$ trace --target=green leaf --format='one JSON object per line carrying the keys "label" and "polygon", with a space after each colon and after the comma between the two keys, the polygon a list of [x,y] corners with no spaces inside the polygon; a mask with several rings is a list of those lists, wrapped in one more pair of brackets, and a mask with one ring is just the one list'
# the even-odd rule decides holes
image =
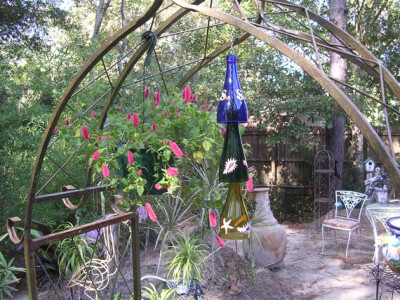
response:
{"label": "green leaf", "polygon": [[206,140],[202,142],[204,143],[202,144],[205,151],[207,152],[211,149],[212,145],[209,141]]}

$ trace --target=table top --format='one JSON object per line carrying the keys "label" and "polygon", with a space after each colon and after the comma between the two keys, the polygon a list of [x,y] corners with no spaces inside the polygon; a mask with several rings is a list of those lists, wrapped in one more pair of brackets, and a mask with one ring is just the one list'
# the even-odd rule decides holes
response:
{"label": "table top", "polygon": [[400,203],[376,203],[366,206],[366,210],[369,211],[400,211]]}

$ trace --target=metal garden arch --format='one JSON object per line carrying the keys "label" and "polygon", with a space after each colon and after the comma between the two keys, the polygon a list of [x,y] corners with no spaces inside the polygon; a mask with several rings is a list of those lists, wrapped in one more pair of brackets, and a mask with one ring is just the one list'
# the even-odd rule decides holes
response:
{"label": "metal garden arch", "polygon": [[[388,149],[354,103],[340,86],[345,86],[381,104],[385,110],[391,109],[398,113],[386,103],[385,90],[389,90],[400,100],[400,86],[394,77],[381,62],[354,38],[325,19],[305,8],[284,0],[255,0],[257,15],[254,21],[249,21],[237,1],[235,5],[242,18],[212,8],[212,0],[206,6],[203,0],[196,0],[191,3],[181,0],[164,1],[154,0],[151,6],[140,16],[119,30],[112,36],[90,57],[65,90],[49,121],[39,148],[32,174],[24,221],[24,231],[21,238],[17,234],[13,224],[22,220],[18,217],[8,218],[7,227],[11,240],[15,243],[23,243],[27,269],[28,287],[30,299],[38,299],[35,266],[35,249],[41,246],[95,229],[131,219],[133,250],[134,299],[141,299],[140,284],[140,266],[138,241],[138,219],[135,212],[119,213],[115,216],[102,221],[86,224],[71,230],[51,234],[38,238],[31,238],[32,219],[34,206],[44,202],[61,200],[70,210],[77,210],[84,206],[90,194],[104,190],[106,186],[98,186],[91,179],[91,170],[87,166],[85,180],[76,180],[65,168],[75,160],[75,154],[60,162],[52,159],[50,150],[58,144],[53,132],[60,120],[61,115],[67,110],[73,110],[73,104],[78,94],[88,88],[99,78],[107,78],[109,85],[105,93],[91,103],[80,118],[84,118],[94,105],[101,106],[102,110],[96,124],[101,129],[106,119],[108,110],[125,86],[127,79],[150,46],[150,39],[140,40],[138,45],[120,59],[129,59],[125,64],[121,73],[111,75],[116,63],[107,65],[107,55],[112,52],[120,41],[137,31],[144,32],[144,28],[150,24],[151,30],[160,38],[168,34],[173,25],[190,12],[196,12],[209,18],[207,25],[193,30],[207,29],[204,56],[185,65],[196,63],[181,79],[176,85],[182,87],[198,72],[230,47],[229,40],[208,54],[207,49],[211,19],[222,21],[218,25],[231,25],[241,30],[242,34],[234,40],[234,44],[239,44],[251,36],[264,42],[294,62],[318,82],[343,109],[354,122],[375,152],[387,171],[396,190],[400,192],[400,173],[392,153]],[[335,52],[364,70],[379,83],[382,91],[382,98],[378,99],[364,92],[332,78],[323,71],[319,57],[321,51]],[[307,23],[303,24],[305,31],[295,30],[271,23],[265,10],[265,4],[274,7],[278,13],[307,19]],[[276,36],[287,36],[309,44],[317,58],[317,63],[302,55]],[[46,193],[46,186],[60,174],[64,174],[70,181],[63,183],[64,189],[58,193]],[[312,21],[340,39],[340,45],[333,45],[314,32]],[[40,177],[45,164],[55,165],[56,169],[53,174],[44,179]],[[157,28],[153,29],[154,20],[164,12],[176,9],[162,20]],[[162,71],[159,64],[159,73],[151,76],[163,76],[164,73],[179,70],[181,66]],[[102,72],[95,78],[90,73],[96,68],[103,68]],[[81,197],[79,204],[73,204],[68,197]],[[73,180],[79,187],[74,189],[68,186]],[[117,198],[111,197],[111,207]]]}

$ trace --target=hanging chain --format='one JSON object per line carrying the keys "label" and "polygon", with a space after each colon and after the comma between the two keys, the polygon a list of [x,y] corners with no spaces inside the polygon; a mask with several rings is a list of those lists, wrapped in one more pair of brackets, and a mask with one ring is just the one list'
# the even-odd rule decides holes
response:
{"label": "hanging chain", "polygon": [[234,50],[233,52],[234,41],[233,32],[233,27],[231,27],[230,32],[230,50],[233,55]]}

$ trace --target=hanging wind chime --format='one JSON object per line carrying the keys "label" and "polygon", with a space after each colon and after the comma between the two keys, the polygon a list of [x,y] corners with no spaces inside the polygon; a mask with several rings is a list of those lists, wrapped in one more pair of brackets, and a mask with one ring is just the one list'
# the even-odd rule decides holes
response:
{"label": "hanging wind chime", "polygon": [[242,193],[241,183],[248,180],[248,168],[239,131],[239,123],[247,123],[247,106],[240,85],[237,72],[236,56],[231,54],[226,57],[227,65],[226,78],[221,98],[219,102],[217,114],[217,122],[226,125],[226,132],[222,154],[220,162],[219,175],[220,182],[229,183],[228,195],[219,220],[219,234],[221,238],[229,240],[242,240],[249,237],[250,229],[249,219]]}

